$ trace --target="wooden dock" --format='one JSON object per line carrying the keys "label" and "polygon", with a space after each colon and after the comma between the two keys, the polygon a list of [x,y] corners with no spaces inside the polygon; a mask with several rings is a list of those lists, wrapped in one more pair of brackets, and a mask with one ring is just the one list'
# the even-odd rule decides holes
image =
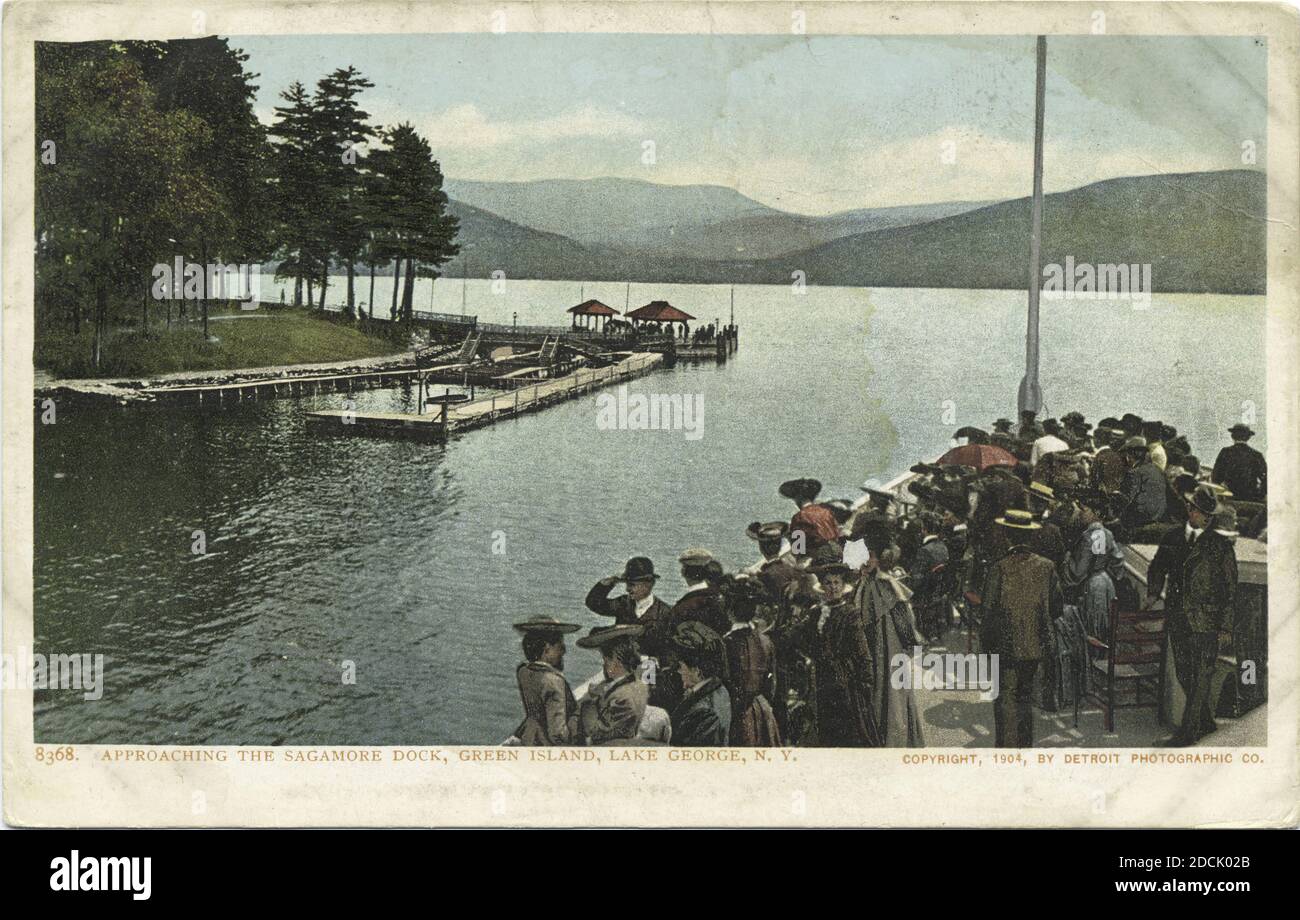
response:
{"label": "wooden dock", "polygon": [[386,387],[405,382],[415,382],[421,369],[410,367],[368,372],[348,372],[252,379],[212,384],[158,387],[142,392],[142,397],[156,403],[176,405],[220,406],[253,400],[310,395],[333,392],[350,392],[354,390]]}
{"label": "wooden dock", "polygon": [[308,428],[326,434],[413,438],[421,440],[443,440],[451,434],[489,425],[498,420],[520,416],[647,373],[661,366],[665,357],[658,353],[635,353],[613,365],[601,368],[582,368],[566,375],[519,387],[510,392],[498,393],[449,407],[445,414],[439,408],[421,414],[393,412],[357,412],[346,410],[315,411],[307,414]]}

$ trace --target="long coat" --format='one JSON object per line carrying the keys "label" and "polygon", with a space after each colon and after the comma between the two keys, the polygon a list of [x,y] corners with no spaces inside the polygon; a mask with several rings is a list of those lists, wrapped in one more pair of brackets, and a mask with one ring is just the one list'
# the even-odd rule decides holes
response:
{"label": "long coat", "polygon": [[584,698],[579,709],[579,731],[587,744],[596,745],[618,740],[635,738],[646,709],[649,693],[648,685],[635,674],[629,674],[613,681],[604,681],[592,687]]}
{"label": "long coat", "polygon": [[913,649],[921,644],[910,602],[911,592],[892,575],[878,570],[864,574],[855,594],[854,603],[858,607],[873,661],[875,678],[872,688],[873,709],[882,745],[888,747],[924,747],[922,724],[912,690],[906,687],[895,688],[891,679],[895,660],[904,655],[910,668]]}
{"label": "long coat", "polygon": [[647,618],[665,616],[669,608],[667,604],[655,597],[646,613],[639,619],[635,611],[636,602],[627,593],[610,599],[609,594],[614,587],[598,582],[589,591],[585,600],[585,606],[594,613],[602,616],[613,617],[617,625],[633,625],[645,622]]}
{"label": "long coat", "polygon": [[1214,633],[1231,628],[1234,615],[1238,573],[1234,547],[1229,540],[1213,530],[1207,528],[1196,541],[1184,564],[1183,575],[1183,611],[1191,631],[1195,633]]}
{"label": "long coat", "polygon": [[727,689],[718,678],[708,678],[687,691],[672,713],[672,731],[671,744],[678,746],[726,746],[730,736],[731,702]]}
{"label": "long coat", "polygon": [[727,689],[731,697],[732,715],[729,743],[736,746],[773,747],[781,746],[781,736],[770,700],[774,692],[775,649],[771,640],[749,624],[736,626],[723,637],[728,663]]}
{"label": "long coat", "polygon": [[1241,441],[1219,451],[1212,472],[1212,481],[1226,486],[1239,501],[1261,502],[1265,500],[1267,485],[1267,466],[1264,454]]}
{"label": "long coat", "polygon": [[846,599],[823,607],[814,640],[818,743],[823,747],[876,747],[881,743],[872,690],[878,679],[873,651],[866,634],[861,611],[852,601]]}
{"label": "long coat", "polygon": [[577,705],[569,684],[561,672],[544,662],[537,661],[521,664],[517,670],[517,681],[525,712],[524,720],[515,733],[525,746],[544,746],[573,744],[577,737]]}
{"label": "long coat", "polygon": [[1052,623],[1063,614],[1063,597],[1056,570],[1050,561],[1021,545],[1014,547],[990,569],[982,598],[984,613],[981,634],[983,650],[1016,661],[1038,661],[1051,654]]}
{"label": "long coat", "polygon": [[1170,529],[1161,539],[1147,573],[1148,594],[1159,595],[1163,589],[1165,593],[1164,609],[1168,614],[1180,613],[1183,609],[1184,567],[1193,547],[1193,540],[1189,536],[1188,527],[1184,526]]}

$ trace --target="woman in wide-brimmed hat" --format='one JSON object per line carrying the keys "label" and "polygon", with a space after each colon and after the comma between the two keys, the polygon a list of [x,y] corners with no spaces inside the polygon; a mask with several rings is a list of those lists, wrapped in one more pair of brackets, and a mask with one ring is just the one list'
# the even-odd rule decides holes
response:
{"label": "woman in wide-brimmed hat", "polygon": [[614,625],[593,628],[587,635],[577,640],[577,646],[587,649],[598,649],[602,655],[604,680],[590,688],[579,709],[579,733],[588,744],[603,744],[635,738],[648,703],[649,689],[640,672],[641,659],[635,642],[645,632],[641,625]]}
{"label": "woman in wide-brimmed hat", "polygon": [[547,616],[538,616],[513,624],[514,629],[523,634],[524,663],[517,668],[517,682],[526,717],[514,733],[522,745],[529,746],[564,745],[574,743],[577,729],[577,705],[570,687],[562,672],[565,649],[564,635],[578,631],[581,627]]}

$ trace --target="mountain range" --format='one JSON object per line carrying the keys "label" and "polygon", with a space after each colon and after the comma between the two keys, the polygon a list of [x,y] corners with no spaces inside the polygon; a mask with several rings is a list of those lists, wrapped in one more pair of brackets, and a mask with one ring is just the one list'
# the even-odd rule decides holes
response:
{"label": "mountain range", "polygon": [[[669,186],[637,180],[605,179],[519,182],[445,181],[451,212],[461,219],[462,256],[443,267],[445,275],[483,277],[498,269],[515,278],[700,283],[789,283],[797,270],[813,285],[1022,288],[1028,285],[1029,198],[998,202],[944,202],[903,207],[857,209],[827,216],[798,215],[774,209],[722,186]],[[1152,263],[1155,290],[1259,294],[1265,287],[1266,185],[1264,173],[1253,169],[1116,178],[1044,197],[1042,263],[1063,263],[1068,255],[1077,263]]]}

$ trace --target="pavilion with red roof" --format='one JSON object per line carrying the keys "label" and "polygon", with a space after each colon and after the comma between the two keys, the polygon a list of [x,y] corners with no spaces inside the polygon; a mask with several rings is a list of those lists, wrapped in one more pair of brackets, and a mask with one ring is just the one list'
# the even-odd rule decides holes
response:
{"label": "pavilion with red roof", "polygon": [[680,323],[685,330],[689,321],[694,320],[694,317],[662,300],[656,300],[628,313],[627,317],[637,323],[649,322],[664,323]]}
{"label": "pavilion with red roof", "polygon": [[570,308],[567,312],[573,315],[573,324],[576,329],[579,324],[579,317],[586,317],[584,324],[588,329],[593,328],[593,324],[597,324],[601,328],[610,316],[617,316],[620,312],[594,299],[590,299],[578,305]]}

